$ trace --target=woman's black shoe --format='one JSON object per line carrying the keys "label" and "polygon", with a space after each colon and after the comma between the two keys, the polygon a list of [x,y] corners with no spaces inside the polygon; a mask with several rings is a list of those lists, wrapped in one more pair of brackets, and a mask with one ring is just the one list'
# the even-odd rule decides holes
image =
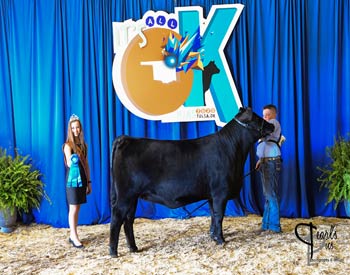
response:
{"label": "woman's black shoe", "polygon": [[81,243],[81,245],[76,245],[70,237],[69,239],[69,243],[71,243],[73,247],[78,248],[80,249],[84,247]]}

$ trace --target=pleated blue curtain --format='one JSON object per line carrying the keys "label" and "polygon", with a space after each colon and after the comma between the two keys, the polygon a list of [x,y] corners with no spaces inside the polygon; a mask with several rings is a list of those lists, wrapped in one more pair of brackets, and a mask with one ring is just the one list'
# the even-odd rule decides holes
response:
{"label": "pleated blue curtain", "polygon": [[[65,196],[65,171],[61,146],[65,142],[68,117],[74,112],[81,118],[89,148],[89,160],[91,168],[93,193],[88,197],[88,203],[82,206],[79,224],[109,223],[110,215],[109,198],[111,145],[115,137],[121,134],[162,139],[175,139],[195,138],[215,132],[220,129],[212,122],[164,123],[157,121],[148,121],[135,116],[123,107],[116,95],[112,83],[113,44],[112,21],[137,20],[148,10],[163,10],[172,14],[175,7],[188,6],[202,6],[206,17],[211,6],[216,4],[241,3],[245,6],[226,48],[225,53],[243,105],[250,106],[258,113],[262,113],[262,107],[269,102],[277,105],[283,133],[288,139],[282,149],[283,157],[283,170],[281,184],[281,215],[286,217],[333,216],[344,216],[343,205],[334,211],[332,204],[325,205],[327,193],[320,189],[316,179],[319,174],[317,167],[328,162],[325,152],[325,147],[333,144],[334,137],[339,134],[344,135],[350,131],[350,84],[348,78],[350,67],[349,1],[343,0],[327,1],[286,0],[242,1],[189,0],[171,1],[112,0],[108,1],[47,1],[5,0],[0,2],[0,115],[1,119],[0,136],[0,146],[11,150],[18,148],[23,154],[30,154],[35,164],[42,172],[51,204],[44,200],[39,211],[34,211],[35,221],[66,228],[68,208]],[[229,202],[226,214],[236,216],[249,212],[260,214],[264,203],[259,175],[253,172],[245,177],[240,198]],[[138,217],[158,218],[169,217],[183,218],[193,211],[192,215],[208,215],[208,205],[198,208],[203,202],[172,210],[162,206],[140,200],[137,212]],[[256,160],[254,147],[245,166],[246,175],[252,170]]]}

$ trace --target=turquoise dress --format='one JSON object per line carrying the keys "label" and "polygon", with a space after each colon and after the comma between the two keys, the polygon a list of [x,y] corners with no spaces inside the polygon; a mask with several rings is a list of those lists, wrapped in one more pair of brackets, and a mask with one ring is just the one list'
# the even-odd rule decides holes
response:
{"label": "turquoise dress", "polygon": [[86,193],[87,187],[87,179],[85,171],[81,162],[78,155],[72,151],[71,160],[71,167],[67,167],[66,180],[66,195],[68,204],[73,205],[77,205],[82,204],[87,202],[87,197]]}

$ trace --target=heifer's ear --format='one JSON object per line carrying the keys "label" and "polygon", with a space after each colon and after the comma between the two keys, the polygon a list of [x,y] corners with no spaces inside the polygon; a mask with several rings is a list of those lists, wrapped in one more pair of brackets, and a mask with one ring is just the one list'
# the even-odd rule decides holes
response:
{"label": "heifer's ear", "polygon": [[234,117],[240,121],[245,123],[251,121],[252,117],[252,113],[250,109],[250,111],[246,108],[241,107],[239,110],[239,113]]}
{"label": "heifer's ear", "polygon": [[253,117],[253,113],[251,108],[249,107],[247,107],[246,110],[246,112],[248,116],[248,120],[251,121]]}

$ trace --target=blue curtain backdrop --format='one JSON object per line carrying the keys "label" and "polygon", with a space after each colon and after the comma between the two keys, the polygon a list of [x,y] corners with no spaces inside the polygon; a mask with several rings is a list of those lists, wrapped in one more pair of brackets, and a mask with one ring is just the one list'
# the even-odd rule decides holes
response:
{"label": "blue curtain backdrop", "polygon": [[[112,84],[113,41],[112,32],[112,21],[137,20],[148,10],[163,10],[170,13],[178,6],[203,6],[206,17],[212,4],[243,3],[245,7],[225,50],[226,55],[243,105],[250,106],[259,114],[264,104],[275,103],[279,110],[279,119],[287,140],[282,150],[284,160],[281,184],[281,215],[285,217],[344,216],[343,204],[335,211],[332,204],[325,205],[327,193],[321,190],[316,180],[319,175],[317,167],[330,161],[325,154],[325,147],[332,145],[337,134],[344,135],[350,131],[350,9],[349,0],[320,1],[308,0],[248,0],[244,1],[186,0],[177,1],[159,0],[148,1],[138,0],[90,1],[66,0],[49,1],[1,0],[0,5],[0,145],[11,151],[16,147],[24,154],[29,154],[34,161],[34,165],[42,171],[47,192],[52,202],[43,201],[39,211],[34,211],[35,221],[66,228],[68,210],[65,194],[65,171],[61,147],[66,137],[68,117],[73,113],[79,115],[83,123],[89,150],[89,161],[91,166],[93,192],[88,198],[88,203],[83,205],[79,220],[79,224],[109,223],[110,215],[109,199],[111,145],[115,137],[121,134],[162,139],[178,139],[199,137],[218,131],[214,122],[166,123],[143,120],[133,115],[124,108],[117,97]],[[229,203],[226,214],[235,216],[250,213],[261,214],[264,202],[258,175],[254,173],[245,178],[240,198]],[[137,210],[137,217],[159,218],[166,217],[184,218],[188,214],[184,208],[172,210],[141,200]],[[254,166],[256,157],[253,147],[245,168],[247,174]],[[204,205],[192,215],[208,215],[208,206]],[[195,210],[202,202],[185,207],[188,211]]]}

